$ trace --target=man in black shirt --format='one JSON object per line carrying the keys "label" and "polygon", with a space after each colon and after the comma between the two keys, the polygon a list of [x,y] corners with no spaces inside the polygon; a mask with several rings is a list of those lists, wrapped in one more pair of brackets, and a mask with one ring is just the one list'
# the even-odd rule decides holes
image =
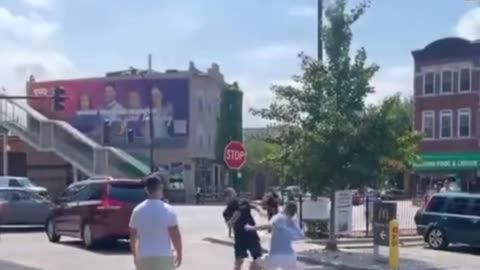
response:
{"label": "man in black shirt", "polygon": [[234,235],[234,239],[235,261],[234,270],[240,270],[243,264],[245,258],[247,258],[249,253],[253,260],[250,270],[259,269],[255,261],[262,256],[262,250],[259,237],[256,231],[249,231],[245,230],[245,225],[255,226],[255,221],[251,213],[252,208],[260,213],[258,207],[252,205],[246,200],[237,198],[235,190],[231,188],[227,188],[225,191],[225,197],[227,202],[227,206],[223,213],[223,217],[229,226],[233,227]]}

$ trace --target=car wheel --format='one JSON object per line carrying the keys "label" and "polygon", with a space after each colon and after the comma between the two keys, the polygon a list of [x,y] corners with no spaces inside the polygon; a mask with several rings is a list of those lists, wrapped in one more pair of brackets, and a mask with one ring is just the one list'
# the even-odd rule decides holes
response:
{"label": "car wheel", "polygon": [[437,227],[433,227],[435,228],[430,229],[426,237],[427,243],[431,249],[443,249],[447,248],[448,244],[447,238],[445,232],[441,229]]}
{"label": "car wheel", "polygon": [[60,238],[60,237],[56,232],[56,230],[54,222],[52,219],[48,219],[47,222],[46,226],[46,230],[47,236],[50,242],[55,242],[53,243],[59,242]]}
{"label": "car wheel", "polygon": [[86,223],[83,227],[82,232],[82,239],[84,246],[88,249],[90,249],[94,247],[96,243],[92,233],[91,226],[87,224]]}

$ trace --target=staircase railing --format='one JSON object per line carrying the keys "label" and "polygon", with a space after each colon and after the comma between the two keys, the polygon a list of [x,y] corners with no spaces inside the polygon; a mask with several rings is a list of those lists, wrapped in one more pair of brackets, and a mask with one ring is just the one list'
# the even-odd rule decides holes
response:
{"label": "staircase railing", "polygon": [[145,164],[124,151],[113,147],[106,147],[99,144],[75,128],[65,121],[53,120],[47,118],[29,106],[19,101],[6,99],[0,99],[0,123],[11,132],[17,135],[39,151],[54,151],[64,159],[88,175],[110,175],[116,177],[140,177],[150,172],[150,168]]}

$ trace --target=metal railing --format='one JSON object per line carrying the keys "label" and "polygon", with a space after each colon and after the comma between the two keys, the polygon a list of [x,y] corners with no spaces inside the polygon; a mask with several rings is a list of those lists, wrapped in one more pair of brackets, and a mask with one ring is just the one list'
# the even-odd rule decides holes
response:
{"label": "metal railing", "polygon": [[54,120],[50,120],[29,106],[18,101],[6,99],[0,99],[0,124],[39,150],[46,151],[55,151],[57,154],[88,175],[108,174],[117,177],[137,177],[145,175],[150,172],[150,168],[142,162],[122,150],[111,147],[104,147],[76,129],[68,123],[64,121]]}

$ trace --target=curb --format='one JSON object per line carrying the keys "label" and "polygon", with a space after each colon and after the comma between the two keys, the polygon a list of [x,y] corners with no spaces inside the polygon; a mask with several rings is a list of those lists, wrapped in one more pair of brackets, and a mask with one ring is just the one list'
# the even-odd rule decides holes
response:
{"label": "curb", "polygon": [[[297,260],[303,263],[311,265],[320,265],[324,266],[337,268],[343,270],[373,270],[370,268],[363,268],[346,265],[338,263],[327,262],[316,259],[314,259],[308,256],[302,255],[297,255]],[[202,240],[215,244],[218,244],[232,247],[234,245],[233,241],[226,240],[212,237],[207,237]],[[263,252],[268,252],[268,250],[264,248],[262,248]]]}

